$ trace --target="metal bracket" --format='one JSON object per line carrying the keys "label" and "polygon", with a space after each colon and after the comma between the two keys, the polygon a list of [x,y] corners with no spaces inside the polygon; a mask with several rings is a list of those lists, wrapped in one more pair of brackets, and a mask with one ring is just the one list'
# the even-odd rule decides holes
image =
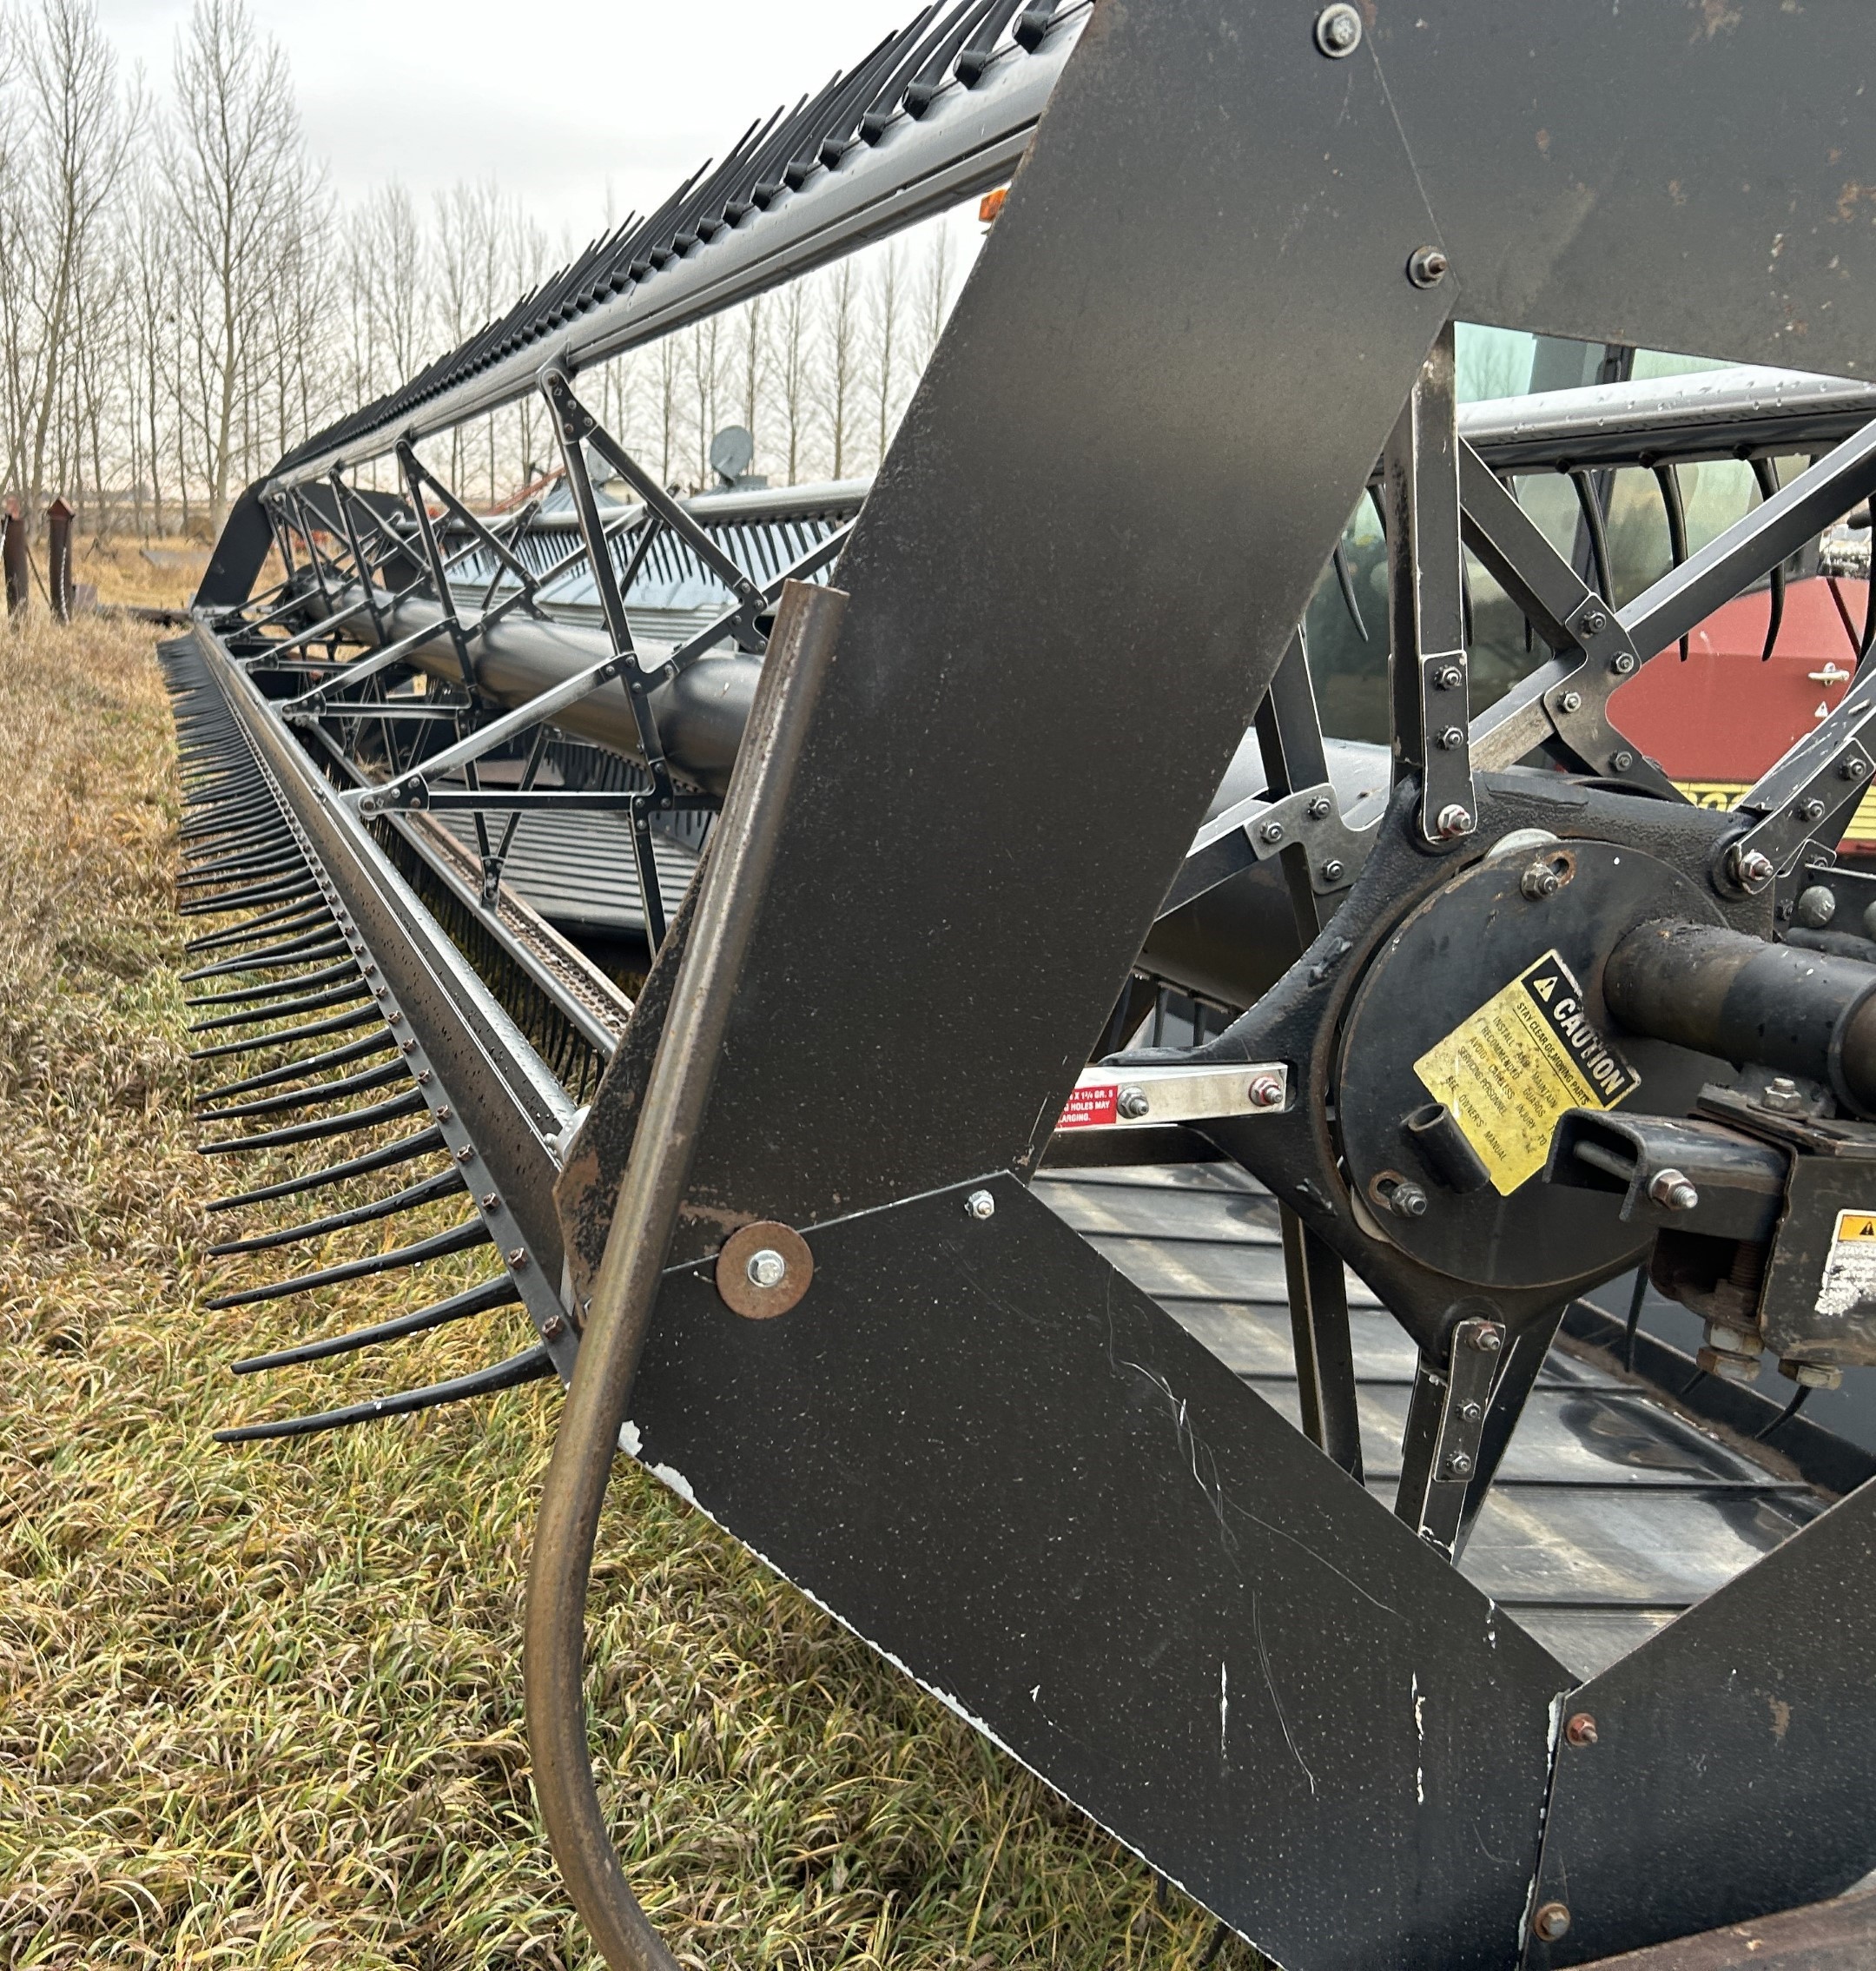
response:
{"label": "metal bracket", "polygon": [[1272,801],[1259,795],[1236,804],[1201,828],[1158,914],[1166,916],[1248,868],[1298,849],[1305,853],[1311,890],[1320,896],[1339,896],[1353,883],[1366,860],[1379,823],[1357,830],[1346,824],[1333,784],[1324,782]]}
{"label": "metal bracket", "polygon": [[1280,1113],[1288,1104],[1291,1073],[1284,1062],[1264,1062],[1232,1066],[1145,1065],[1084,1069],[1055,1127],[1060,1130],[1120,1129],[1192,1122],[1252,1114]]}
{"label": "metal bracket", "polygon": [[1501,1321],[1471,1318],[1457,1323],[1452,1333],[1450,1360],[1444,1370],[1431,1366],[1423,1355],[1410,1404],[1397,1515],[1449,1557],[1456,1556],[1470,1482],[1476,1467],[1493,1382],[1503,1355],[1506,1329]]}

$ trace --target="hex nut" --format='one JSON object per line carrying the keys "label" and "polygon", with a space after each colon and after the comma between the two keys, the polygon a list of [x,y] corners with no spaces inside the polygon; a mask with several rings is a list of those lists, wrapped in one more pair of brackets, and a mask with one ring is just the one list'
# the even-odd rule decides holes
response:
{"label": "hex nut", "polygon": [[1615,675],[1626,677],[1633,673],[1636,667],[1636,658],[1632,653],[1626,651],[1617,652],[1611,661],[1611,669]]}
{"label": "hex nut", "polygon": [[1736,885],[1749,892],[1757,891],[1772,881],[1776,872],[1774,866],[1767,857],[1757,850],[1741,850],[1736,844],[1727,857],[1728,873]]}
{"label": "hex nut", "polygon": [[1841,1386],[1844,1371],[1839,1366],[1786,1358],[1780,1360],[1778,1366],[1780,1374],[1801,1388],[1833,1390]]}
{"label": "hex nut", "polygon": [[1325,8],[1318,16],[1314,26],[1314,42],[1323,54],[1333,59],[1344,58],[1354,52],[1363,39],[1363,21],[1357,10],[1353,4],[1338,3]]}
{"label": "hex nut", "polygon": [[979,1189],[971,1193],[965,1201],[964,1210],[970,1218],[981,1221],[991,1218],[994,1214],[996,1207],[994,1196],[988,1190]]}
{"label": "hex nut", "polygon": [[1470,1346],[1480,1353],[1496,1353],[1502,1352],[1503,1342],[1503,1330],[1496,1325],[1485,1325],[1475,1331],[1470,1339]]}
{"label": "hex nut", "polygon": [[1563,885],[1563,879],[1560,872],[1549,863],[1540,861],[1527,868],[1520,880],[1521,893],[1531,901],[1542,901],[1556,894]]}
{"label": "hex nut", "polygon": [[1442,730],[1437,736],[1437,744],[1442,750],[1456,751],[1464,744],[1466,735],[1460,727],[1454,725]]}
{"label": "hex nut", "polygon": [[1437,689],[1446,691],[1457,689],[1462,684],[1463,674],[1458,665],[1450,664],[1442,666],[1433,673],[1432,682]]}
{"label": "hex nut", "polygon": [[1327,818],[1331,811],[1332,804],[1327,796],[1318,796],[1309,803],[1307,811],[1310,818],[1319,822]]}
{"label": "hex nut", "polygon": [[1560,710],[1567,714],[1573,714],[1581,709],[1583,701],[1581,692],[1570,691],[1562,694],[1558,702]]}
{"label": "hex nut", "polygon": [[1449,271],[1450,262],[1443,250],[1435,246],[1422,246],[1412,254],[1408,263],[1407,274],[1411,283],[1418,288],[1429,289],[1440,284]]}
{"label": "hex nut", "polygon": [[1853,780],[1861,777],[1869,771],[1868,763],[1859,755],[1851,754],[1839,763],[1838,770],[1839,777],[1846,781]]}
{"label": "hex nut", "polygon": [[1265,843],[1272,844],[1281,842],[1285,834],[1284,825],[1280,822],[1271,820],[1263,823],[1258,830],[1259,837]]}
{"label": "hex nut", "polygon": [[1282,1081],[1275,1075],[1259,1075],[1252,1081],[1247,1092],[1250,1100],[1256,1108],[1265,1108],[1276,1107],[1283,1101],[1284,1091]]}
{"label": "hex nut", "polygon": [[1657,1172],[1649,1183],[1648,1194],[1653,1202],[1662,1208],[1673,1212],[1685,1212],[1696,1208],[1699,1203],[1699,1192],[1684,1174],[1670,1166]]}
{"label": "hex nut", "polygon": [[1616,751],[1612,757],[1611,764],[1614,770],[1618,772],[1627,772],[1634,764],[1634,755],[1628,751],[1624,750]]}
{"label": "hex nut", "polygon": [[[1136,1121],[1144,1118],[1151,1112],[1150,1100],[1143,1088],[1131,1084],[1119,1090],[1116,1105],[1118,1114],[1125,1120]],[[974,1194],[988,1200],[988,1193]],[[974,1215],[983,1216],[988,1214],[974,1212]]]}
{"label": "hex nut", "polygon": [[1428,1195],[1420,1186],[1410,1181],[1395,1184],[1389,1192],[1387,1199],[1388,1208],[1397,1217],[1411,1220],[1424,1216],[1429,1207]]}
{"label": "hex nut", "polygon": [[1459,1412],[1463,1420],[1469,1423],[1476,1423],[1483,1418],[1483,1406],[1475,1400],[1469,1400],[1462,1405]]}
{"label": "hex nut", "polygon": [[1446,1468],[1448,1475],[1452,1478],[1463,1478],[1470,1476],[1473,1468],[1473,1458],[1465,1452],[1456,1452],[1449,1458]]}
{"label": "hex nut", "polygon": [[1338,883],[1345,873],[1345,864],[1338,858],[1332,857],[1323,863],[1321,873],[1324,880],[1331,883]]}
{"label": "hex nut", "polygon": [[1781,1075],[1772,1078],[1757,1099],[1757,1106],[1776,1114],[1795,1114],[1803,1113],[1806,1104],[1803,1094],[1793,1079]]}
{"label": "hex nut", "polygon": [[1468,809],[1459,804],[1454,804],[1443,808],[1437,816],[1437,826],[1439,836],[1448,839],[1464,837],[1472,833],[1476,826],[1475,819]]}
{"label": "hex nut", "polygon": [[1608,618],[1605,612],[1598,606],[1591,605],[1584,610],[1579,620],[1579,626],[1583,633],[1592,637],[1601,633],[1607,627]]}
{"label": "hex nut", "polygon": [[1574,1747],[1583,1748],[1595,1745],[1598,1741],[1597,1725],[1593,1716],[1586,1712],[1579,1712],[1570,1716],[1565,1724],[1563,1736],[1567,1743]]}
{"label": "hex nut", "polygon": [[1567,1935],[1572,1922],[1569,1908],[1562,1902],[1552,1901],[1545,1903],[1539,1908],[1533,1919],[1533,1926],[1536,1935],[1545,1941],[1557,1941]]}

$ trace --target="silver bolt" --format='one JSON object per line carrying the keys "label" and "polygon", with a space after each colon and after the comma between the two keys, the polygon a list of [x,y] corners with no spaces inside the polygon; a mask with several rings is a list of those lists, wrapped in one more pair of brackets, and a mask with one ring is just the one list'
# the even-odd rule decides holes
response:
{"label": "silver bolt", "polygon": [[1794,913],[1800,925],[1813,929],[1820,929],[1827,925],[1834,916],[1837,903],[1834,892],[1824,884],[1813,884],[1803,890],[1796,902]]}
{"label": "silver bolt", "polygon": [[1447,1471],[1450,1477],[1463,1478],[1470,1475],[1473,1467],[1473,1460],[1470,1455],[1463,1452],[1453,1452],[1448,1460]]}
{"label": "silver bolt", "polygon": [[1251,1082],[1248,1091],[1249,1099],[1255,1107],[1264,1108],[1275,1107],[1282,1101],[1284,1093],[1283,1085],[1279,1079],[1272,1075],[1260,1075]]}
{"label": "silver bolt", "polygon": [[750,1284],[760,1289],[771,1289],[781,1285],[786,1276],[787,1266],[783,1255],[772,1248],[763,1247],[753,1253],[747,1261],[746,1273]]}
{"label": "silver bolt", "polygon": [[1815,797],[1811,797],[1797,804],[1794,811],[1796,817],[1807,822],[1814,822],[1821,818],[1825,811],[1825,803]]}
{"label": "silver bolt", "polygon": [[1272,820],[1262,824],[1258,831],[1261,839],[1267,843],[1276,844],[1284,838],[1285,830],[1282,823]]}
{"label": "silver bolt", "polygon": [[1613,768],[1619,772],[1625,772],[1630,769],[1634,763],[1634,757],[1631,752],[1625,750],[1618,751],[1613,755],[1611,764]]}
{"label": "silver bolt", "polygon": [[1444,729],[1437,735],[1437,744],[1442,750],[1455,751],[1464,743],[1465,735],[1462,730],[1455,725]]}
{"label": "silver bolt", "polygon": [[1617,653],[1611,660],[1611,668],[1615,674],[1626,677],[1634,672],[1636,667],[1636,658],[1631,653],[1624,651]]}
{"label": "silver bolt", "polygon": [[1120,1115],[1127,1120],[1139,1120],[1150,1113],[1151,1102],[1144,1088],[1132,1084],[1120,1089],[1117,1100],[1117,1110]]}
{"label": "silver bolt", "polygon": [[1318,50],[1331,58],[1339,59],[1351,55],[1359,45],[1363,37],[1363,23],[1357,8],[1351,4],[1338,3],[1324,9],[1315,22],[1314,36]]}
{"label": "silver bolt", "polygon": [[1750,892],[1763,889],[1775,876],[1775,868],[1767,857],[1755,849],[1743,851],[1736,845],[1728,856],[1729,872],[1736,886]]}
{"label": "silver bolt", "polygon": [[1395,1215],[1406,1219],[1418,1219],[1426,1214],[1429,1202],[1426,1194],[1421,1187],[1410,1181],[1404,1181],[1394,1186],[1387,1196],[1388,1207]]}
{"label": "silver bolt", "polygon": [[1789,1114],[1801,1113],[1805,1105],[1803,1095],[1794,1080],[1786,1076],[1776,1076],[1770,1081],[1758,1099],[1758,1105],[1774,1113]]}
{"label": "silver bolt", "polygon": [[1648,1197],[1658,1206],[1672,1212],[1685,1212],[1695,1208],[1699,1203],[1699,1192],[1682,1173],[1674,1167],[1666,1167],[1657,1173],[1648,1185]]}
{"label": "silver bolt", "polygon": [[1462,1420],[1470,1423],[1479,1422],[1483,1413],[1481,1405],[1476,1401],[1468,1401],[1461,1406],[1460,1413]]}
{"label": "silver bolt", "polygon": [[1601,608],[1593,605],[1585,609],[1580,618],[1580,627],[1583,634],[1593,637],[1602,632],[1607,627],[1608,617]]}
{"label": "silver bolt", "polygon": [[1449,272],[1450,262],[1445,253],[1437,247],[1426,246],[1417,249],[1410,258],[1407,271],[1410,281],[1417,288],[1426,289],[1437,286]]}
{"label": "silver bolt", "polygon": [[1327,819],[1331,810],[1331,803],[1327,796],[1318,796],[1310,802],[1307,810],[1310,818],[1318,821]]}
{"label": "silver bolt", "polygon": [[965,1201],[964,1208],[968,1215],[974,1220],[984,1220],[993,1217],[996,1207],[994,1196],[987,1190],[980,1189],[970,1194]]}
{"label": "silver bolt", "polygon": [[1436,688],[1443,691],[1457,689],[1463,681],[1463,673],[1459,666],[1453,665],[1445,665],[1434,672],[1432,681]]}
{"label": "silver bolt", "polygon": [[1339,859],[1331,857],[1324,863],[1321,872],[1324,880],[1332,883],[1339,881],[1345,872],[1345,864]]}
{"label": "silver bolt", "polygon": [[474,1153],[472,1147],[466,1144],[458,1148],[455,1153],[455,1158],[459,1162],[466,1163],[473,1160]]}
{"label": "silver bolt", "polygon": [[1437,833],[1443,838],[1461,837],[1471,834],[1476,827],[1475,819],[1467,809],[1456,804],[1441,809],[1437,822]]}
{"label": "silver bolt", "polygon": [[1725,1353],[1744,1355],[1756,1353],[1758,1346],[1756,1338],[1742,1331],[1718,1323],[1708,1323],[1705,1329],[1705,1339],[1708,1346]]}
{"label": "silver bolt", "polygon": [[1566,714],[1573,714],[1581,709],[1582,703],[1582,694],[1575,690],[1563,693],[1558,702],[1560,710]]}
{"label": "silver bolt", "polygon": [[1841,1367],[1781,1358],[1779,1366],[1780,1374],[1803,1388],[1835,1389],[1840,1386],[1843,1379]]}
{"label": "silver bolt", "polygon": [[1476,1351],[1487,1353],[1496,1353],[1502,1351],[1503,1341],[1503,1330],[1496,1326],[1484,1326],[1476,1331],[1471,1338],[1470,1345]]}
{"label": "silver bolt", "polygon": [[1540,901],[1555,895],[1562,886],[1562,879],[1557,870],[1547,863],[1539,862],[1533,864],[1523,872],[1520,883],[1521,891],[1528,899]]}
{"label": "silver bolt", "polygon": [[1840,763],[1838,771],[1840,777],[1848,781],[1861,777],[1869,771],[1868,763],[1859,756],[1853,754],[1847,757]]}

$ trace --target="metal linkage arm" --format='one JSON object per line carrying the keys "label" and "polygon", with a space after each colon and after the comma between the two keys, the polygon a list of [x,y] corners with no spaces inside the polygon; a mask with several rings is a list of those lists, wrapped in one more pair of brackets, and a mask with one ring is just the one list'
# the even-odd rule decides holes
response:
{"label": "metal linkage arm", "polygon": [[1479,808],[1473,785],[1468,734],[1459,485],[1457,461],[1454,330],[1449,321],[1424,363],[1383,458],[1392,633],[1390,663],[1397,777],[1411,774],[1420,780],[1419,833],[1428,844],[1447,844],[1473,833]]}
{"label": "metal linkage arm", "polygon": [[413,476],[417,484],[428,486],[436,494],[452,519],[472,534],[473,541],[487,547],[514,576],[531,603],[539,580],[502,539],[466,506],[454,493],[411,452],[407,477]]}
{"label": "metal linkage arm", "polygon": [[[837,559],[855,523],[850,520],[840,526],[763,588],[763,599],[771,603],[779,596],[785,584],[791,580],[805,580]],[[738,603],[671,652],[670,662],[675,669],[683,669],[727,636],[733,635],[747,616],[746,604]]]}

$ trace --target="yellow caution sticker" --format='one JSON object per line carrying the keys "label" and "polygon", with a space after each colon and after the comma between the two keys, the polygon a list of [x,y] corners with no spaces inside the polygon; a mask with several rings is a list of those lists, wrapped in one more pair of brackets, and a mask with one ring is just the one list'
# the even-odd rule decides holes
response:
{"label": "yellow caution sticker", "polygon": [[1818,1314],[1836,1317],[1850,1316],[1869,1303],[1876,1303],[1876,1213],[1846,1210],[1839,1212],[1815,1305]]}
{"label": "yellow caution sticker", "polygon": [[1414,1070],[1427,1090],[1448,1108],[1489,1172],[1495,1189],[1507,1197],[1543,1167],[1557,1118],[1572,1108],[1612,1108],[1633,1093],[1641,1077],[1604,1040],[1584,1011],[1581,985],[1554,949],[1529,966],[1416,1062]]}

